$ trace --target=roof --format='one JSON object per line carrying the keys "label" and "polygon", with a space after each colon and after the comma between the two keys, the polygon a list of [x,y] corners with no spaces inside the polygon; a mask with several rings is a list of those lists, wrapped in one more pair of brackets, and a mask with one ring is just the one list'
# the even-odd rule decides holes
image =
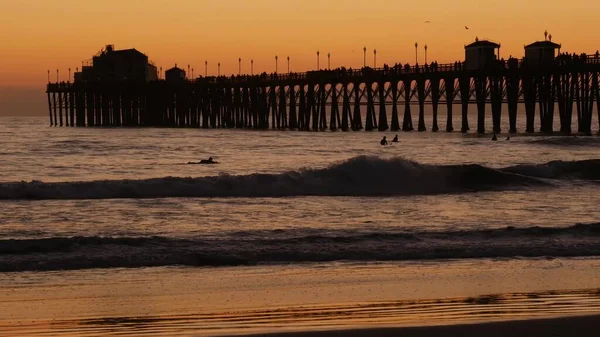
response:
{"label": "roof", "polygon": [[531,48],[550,48],[557,49],[561,47],[562,46],[551,41],[547,40],[548,41],[538,41],[525,46],[526,49]]}
{"label": "roof", "polygon": [[184,73],[186,72],[182,69],[177,67],[172,67],[174,68],[171,68],[167,70],[166,69],[166,73],[177,72]]}
{"label": "roof", "polygon": [[116,50],[111,53],[113,53],[122,55],[130,57],[141,57],[145,58],[147,56],[134,48],[131,49],[117,50]]}
{"label": "roof", "polygon": [[465,48],[481,47],[498,48],[500,47],[500,44],[495,43],[488,40],[480,40],[476,39],[476,41],[470,44],[465,46]]}

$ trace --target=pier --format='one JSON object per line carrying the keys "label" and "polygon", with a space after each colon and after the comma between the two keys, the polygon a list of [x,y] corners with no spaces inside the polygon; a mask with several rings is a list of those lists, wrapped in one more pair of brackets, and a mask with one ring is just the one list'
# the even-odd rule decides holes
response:
{"label": "pier", "polygon": [[[145,73],[144,78],[109,76],[86,76],[84,71],[76,75],[74,82],[48,83],[47,90],[50,126],[103,127],[169,127],[267,129],[312,131],[403,130],[455,131],[455,127],[467,133],[472,127],[468,112],[473,107],[477,112],[475,129],[478,133],[507,131],[517,133],[518,104],[524,104],[525,132],[560,132],[570,135],[573,118],[577,121],[577,132],[591,134],[595,104],[600,127],[600,55],[596,52],[590,55],[554,53],[560,46],[548,40],[536,42],[526,47],[526,56],[521,59],[498,59],[495,51],[500,46],[492,42],[478,40],[465,47],[465,61],[450,64],[396,65],[377,68],[317,70],[304,73],[266,74],[186,78],[184,71],[176,67],[168,71],[164,80]],[[438,125],[438,109],[441,105],[446,107],[446,125]],[[501,130],[501,119],[506,118],[502,108],[507,108],[510,130]],[[430,106],[433,113],[432,123],[428,126],[425,119],[425,106]],[[553,130],[553,122],[557,113],[560,121],[560,130]],[[493,118],[491,128],[484,123],[489,112]],[[534,130],[536,118],[540,121],[540,130]]]}

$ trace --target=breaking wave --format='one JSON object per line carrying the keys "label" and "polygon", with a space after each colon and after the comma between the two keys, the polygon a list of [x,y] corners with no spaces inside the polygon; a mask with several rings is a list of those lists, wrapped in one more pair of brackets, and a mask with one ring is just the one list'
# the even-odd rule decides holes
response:
{"label": "breaking wave", "polygon": [[[277,197],[300,196],[369,196],[456,193],[489,190],[499,190],[532,186],[549,185],[536,177],[553,178],[562,178],[566,171],[573,176],[595,177],[598,173],[593,171],[595,167],[600,167],[600,161],[578,162],[557,162],[541,165],[522,166],[503,169],[495,169],[473,164],[467,165],[426,165],[400,158],[385,159],[369,156],[358,156],[322,169],[305,169],[274,174],[228,175],[223,174],[218,176],[193,178],[170,177],[139,180],[104,180],[84,182],[63,182],[47,183],[39,181],[4,183],[0,183],[0,199],[99,199],[124,198],[204,197]],[[562,167],[562,171],[555,169]]]}
{"label": "breaking wave", "polygon": [[509,227],[498,229],[459,231],[444,231],[386,232],[346,230],[266,230],[225,233],[217,237],[201,237],[186,239],[159,237],[59,237],[36,239],[19,239],[0,240],[0,272],[9,272],[33,270],[68,270],[73,269],[166,266],[180,265],[187,266],[232,266],[340,261],[390,261],[444,259],[596,256],[600,255],[600,223],[580,224],[569,227],[537,227],[521,228]]}

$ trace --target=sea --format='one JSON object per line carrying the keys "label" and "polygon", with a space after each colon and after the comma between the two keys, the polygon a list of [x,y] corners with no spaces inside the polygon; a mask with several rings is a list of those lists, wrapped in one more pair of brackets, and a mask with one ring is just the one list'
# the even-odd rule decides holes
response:
{"label": "sea", "polygon": [[[600,313],[600,141],[596,119],[592,136],[524,134],[524,115],[519,114],[518,134],[479,135],[474,132],[318,132],[175,128],[94,128],[50,127],[47,117],[0,117],[0,336],[43,335],[172,335],[209,336],[322,329],[505,319],[509,317],[540,317]],[[207,165],[188,164],[212,157],[219,164]],[[380,146],[383,135],[390,141],[397,134],[400,142]],[[442,113],[440,127],[446,126]]]}

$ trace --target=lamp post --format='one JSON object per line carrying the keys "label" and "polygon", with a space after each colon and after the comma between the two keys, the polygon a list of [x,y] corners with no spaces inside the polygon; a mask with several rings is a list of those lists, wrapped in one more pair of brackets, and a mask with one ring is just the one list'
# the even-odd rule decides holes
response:
{"label": "lamp post", "polygon": [[377,64],[376,60],[377,50],[375,49],[373,50],[374,56],[374,68],[377,68]]}
{"label": "lamp post", "polygon": [[68,82],[70,82],[71,76],[71,68],[68,68],[69,73]]}
{"label": "lamp post", "polygon": [[50,70],[47,70],[48,78],[48,83],[50,83]]}
{"label": "lamp post", "polygon": [[162,67],[161,65],[159,72],[159,80],[162,76]]}
{"label": "lamp post", "polygon": [[320,53],[321,52],[317,51],[317,70],[320,70]]}
{"label": "lamp post", "polygon": [[275,55],[275,73],[279,72],[278,71],[278,57],[279,56]]}
{"label": "lamp post", "polygon": [[290,72],[290,58],[291,57],[287,56],[287,65],[288,75]]}
{"label": "lamp post", "polygon": [[191,71],[191,76],[192,74],[191,78],[194,79],[194,68],[192,68]]}
{"label": "lamp post", "polygon": [[186,74],[188,77],[189,80],[190,72],[190,66],[188,63],[187,68],[187,72]]}
{"label": "lamp post", "polygon": [[57,84],[59,81],[59,69],[57,69],[56,72],[57,75],[56,80]]}
{"label": "lamp post", "polygon": [[330,64],[331,54],[329,53],[327,54],[328,58],[328,68],[330,71],[331,67]]}
{"label": "lamp post", "polygon": [[367,50],[366,45],[363,49],[363,68],[366,67],[366,52]]}
{"label": "lamp post", "polygon": [[251,59],[251,75],[253,75],[253,63],[254,65],[253,59]]}
{"label": "lamp post", "polygon": [[424,46],[425,56],[425,64],[427,64],[427,49],[428,49],[427,45]]}
{"label": "lamp post", "polygon": [[415,65],[418,64],[418,44],[419,43],[415,42]]}
{"label": "lamp post", "polygon": [[207,64],[208,64],[207,60],[205,60],[205,77],[207,77]]}
{"label": "lamp post", "polygon": [[218,76],[220,76],[220,67],[221,65],[219,61],[218,66]]}
{"label": "lamp post", "polygon": [[241,75],[241,60],[242,62],[241,56],[238,60],[238,65],[239,69],[238,70],[238,74]]}

